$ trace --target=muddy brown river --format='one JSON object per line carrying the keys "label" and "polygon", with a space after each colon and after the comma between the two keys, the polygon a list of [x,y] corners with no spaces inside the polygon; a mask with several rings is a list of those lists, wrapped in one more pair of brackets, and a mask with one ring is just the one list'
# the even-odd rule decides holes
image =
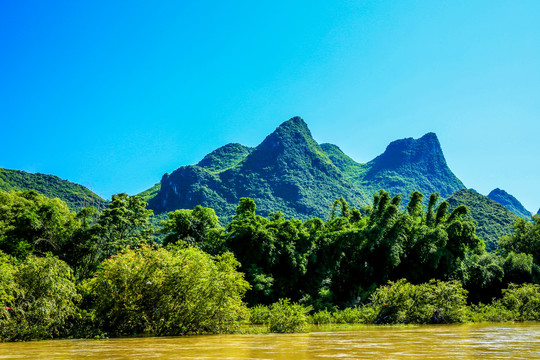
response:
{"label": "muddy brown river", "polygon": [[512,324],[453,325],[406,327],[368,327],[345,331],[313,332],[302,334],[280,335],[276,334],[199,336],[158,338],[151,337],[102,340],[60,340],[19,343],[0,343],[0,359],[114,359],[118,360],[137,359],[325,359],[333,358],[344,359],[415,359],[419,358],[432,359],[540,359],[540,323],[518,323]]}

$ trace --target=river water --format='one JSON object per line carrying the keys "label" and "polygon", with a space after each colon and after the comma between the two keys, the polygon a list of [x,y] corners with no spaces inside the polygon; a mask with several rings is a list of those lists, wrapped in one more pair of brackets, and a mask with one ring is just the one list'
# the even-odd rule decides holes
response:
{"label": "river water", "polygon": [[155,359],[325,359],[333,358],[346,359],[415,359],[419,358],[434,359],[540,359],[540,323],[518,323],[514,324],[452,325],[407,327],[368,327],[357,330],[320,332],[287,335],[271,334],[249,335],[226,335],[155,338],[133,338],[102,340],[60,340],[19,343],[0,343],[0,359],[98,359],[102,360]]}

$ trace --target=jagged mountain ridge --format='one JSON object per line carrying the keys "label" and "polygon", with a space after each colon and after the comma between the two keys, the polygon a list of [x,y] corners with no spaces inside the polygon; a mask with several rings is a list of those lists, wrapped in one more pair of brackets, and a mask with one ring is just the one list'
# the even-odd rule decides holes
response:
{"label": "jagged mountain ridge", "polygon": [[406,196],[412,191],[418,190],[424,193],[440,192],[444,198],[465,186],[448,168],[436,135],[430,132],[419,139],[409,138],[392,142],[383,154],[365,164],[357,163],[341,151],[336,145],[328,144],[319,145],[313,138],[305,122],[298,116],[283,123],[260,144],[253,149],[237,144],[229,144],[215,150],[196,165],[182,166],[173,172],[162,177],[159,190],[154,197],[149,199],[149,208],[159,213],[201,205],[214,208],[220,217],[228,221],[234,213],[239,197],[251,197],[257,204],[259,213],[266,215],[271,212],[282,211],[286,216],[304,219],[315,217],[327,218],[332,202],[341,196],[354,206],[363,206],[371,203],[373,193],[383,188],[394,194],[401,193]]}
{"label": "jagged mountain ridge", "polygon": [[93,206],[98,208],[102,208],[106,205],[106,201],[96,194],[84,186],[60,178],[56,176],[38,173],[30,173],[23,171],[0,168],[0,190],[9,191],[18,191],[35,190],[48,197],[53,198],[58,198],[64,201],[72,211],[77,211],[86,206]]}
{"label": "jagged mountain ridge", "polygon": [[513,196],[505,191],[497,188],[490,192],[487,196],[491,199],[497,202],[514,213],[515,214],[520,217],[530,218],[532,214]]}
{"label": "jagged mountain ridge", "polygon": [[[313,139],[304,121],[297,117],[282,124],[259,145],[251,150],[246,150],[245,157],[231,167],[219,168],[212,171],[205,167],[206,163],[181,167],[170,174],[165,174],[161,181],[161,189],[157,195],[149,201],[149,207],[157,213],[173,210],[179,208],[191,208],[197,205],[213,207],[221,217],[230,218],[234,213],[238,200],[242,197],[250,197],[256,201],[259,212],[263,214],[280,211],[287,215],[303,219],[316,216],[323,217],[335,199],[343,196],[353,204],[366,204],[369,200],[363,196],[354,185],[347,181],[342,173],[332,162],[317,143]],[[238,160],[238,151],[231,158]],[[224,151],[218,149],[210,154]]]}

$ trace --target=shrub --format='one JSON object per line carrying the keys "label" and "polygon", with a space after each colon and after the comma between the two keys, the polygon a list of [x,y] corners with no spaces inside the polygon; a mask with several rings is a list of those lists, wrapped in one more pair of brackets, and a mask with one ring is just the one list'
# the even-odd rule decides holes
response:
{"label": "shrub", "polygon": [[241,299],[249,285],[236,269],[239,265],[231,253],[213,257],[195,248],[173,248],[169,251],[165,249],[154,250],[146,246],[135,250],[127,249],[102,263],[101,268],[92,279],[85,284],[85,289],[91,300],[102,330],[119,335],[139,333],[149,333],[157,335],[173,335],[206,332],[216,333],[229,332],[237,328],[239,319],[247,316],[247,309]]}
{"label": "shrub", "polygon": [[[75,286],[72,271],[66,263],[51,255],[43,257],[30,256],[18,267],[9,269],[9,264],[7,263],[0,267],[0,283],[5,284],[0,286],[0,302],[3,307],[0,322],[3,323],[0,329],[0,338],[8,340],[26,340],[58,337],[67,335],[78,310],[76,305],[80,298]],[[3,291],[2,287],[6,284],[7,279],[11,291]]]}
{"label": "shrub", "polygon": [[311,317],[311,323],[312,323],[316,325],[327,324],[331,324],[336,322],[332,314],[332,313],[325,309],[315,312]]}
{"label": "shrub", "polygon": [[456,281],[447,282],[432,280],[428,283],[417,285],[410,284],[404,278],[396,282],[390,282],[386,285],[378,288],[371,297],[372,306],[377,310],[377,316],[374,322],[380,324],[403,323],[449,323],[462,322],[465,317],[466,301],[467,291],[463,289],[461,283]]}
{"label": "shrub", "polygon": [[518,285],[514,284],[510,284],[507,289],[502,290],[503,296],[500,303],[508,310],[514,312],[515,320],[524,321],[536,321],[540,320],[540,285],[536,284],[524,284]]}
{"label": "shrub", "polygon": [[477,304],[473,304],[466,310],[467,316],[467,320],[473,322],[499,322],[510,321],[515,320],[515,313],[507,309],[502,305],[500,301],[494,301],[490,304],[485,304],[481,303]]}
{"label": "shrub", "polygon": [[307,307],[294,303],[290,303],[290,299],[279,299],[278,301],[270,306],[270,326],[269,331],[277,333],[285,333],[304,332],[308,323],[308,314],[311,309],[310,305]]}
{"label": "shrub", "polygon": [[250,308],[250,324],[257,325],[265,325],[269,324],[270,318],[270,310],[268,306],[261,305],[257,305],[254,307]]}

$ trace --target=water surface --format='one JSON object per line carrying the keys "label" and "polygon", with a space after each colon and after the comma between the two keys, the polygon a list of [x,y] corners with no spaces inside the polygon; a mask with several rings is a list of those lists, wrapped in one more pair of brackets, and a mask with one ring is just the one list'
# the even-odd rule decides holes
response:
{"label": "water surface", "polygon": [[61,340],[18,343],[0,343],[0,359],[113,359],[117,360],[140,359],[324,359],[332,358],[347,359],[405,359],[409,358],[450,359],[531,359],[540,358],[540,323],[519,323],[513,324],[460,325],[405,327],[368,327],[352,331],[313,332],[304,334],[280,335],[276,334],[200,336],[165,338],[138,338],[116,339],[95,341],[91,340]]}

